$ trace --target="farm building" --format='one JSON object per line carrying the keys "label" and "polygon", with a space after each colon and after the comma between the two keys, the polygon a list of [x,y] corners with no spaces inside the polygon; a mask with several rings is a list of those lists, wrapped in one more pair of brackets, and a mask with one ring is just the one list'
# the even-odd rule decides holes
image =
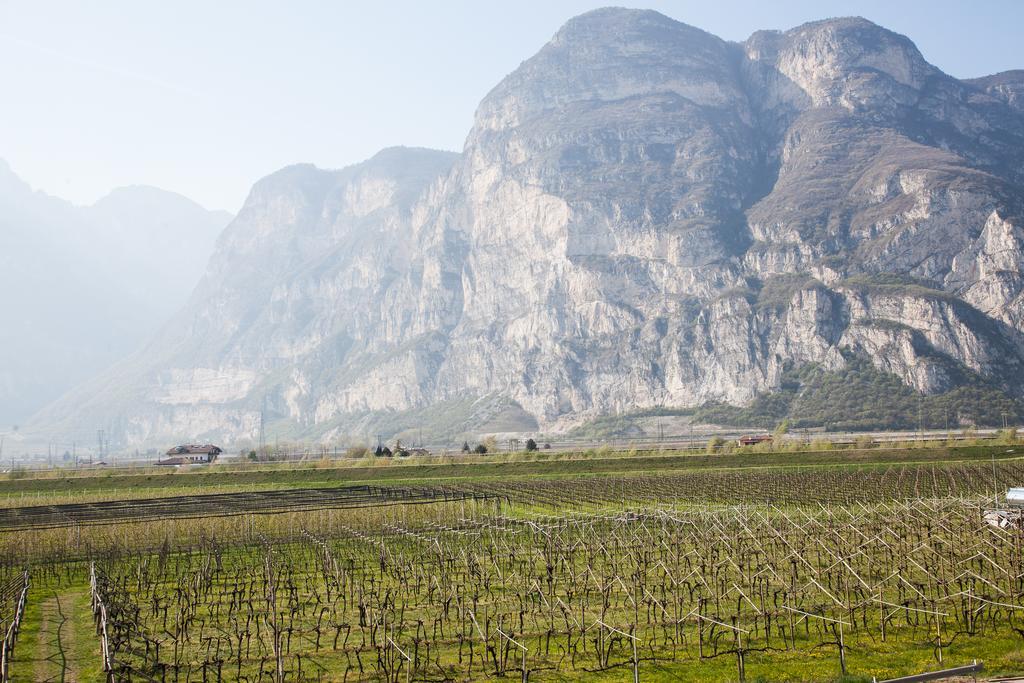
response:
{"label": "farm building", "polygon": [[213,462],[222,452],[222,449],[212,444],[187,444],[173,447],[166,452],[167,458],[159,461],[157,464],[164,465],[176,465],[207,463]]}
{"label": "farm building", "polygon": [[747,446],[754,445],[772,440],[772,436],[767,434],[763,434],[761,435],[747,435],[741,436],[738,440],[738,444],[741,446]]}

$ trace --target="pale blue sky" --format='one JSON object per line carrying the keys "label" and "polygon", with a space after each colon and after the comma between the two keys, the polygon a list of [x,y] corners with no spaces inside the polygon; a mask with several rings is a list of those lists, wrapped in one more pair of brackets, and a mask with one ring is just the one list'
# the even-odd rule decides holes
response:
{"label": "pale blue sky", "polygon": [[[542,46],[567,18],[607,3],[580,1],[310,2],[100,0],[96,1],[0,0],[0,157],[33,186],[80,203],[90,203],[116,186],[143,182],[187,195],[208,207],[237,211],[254,180],[289,163],[312,162],[323,167],[340,167],[364,159],[382,147],[401,144],[460,150],[477,103],[500,79]],[[1024,66],[1019,32],[1024,24],[1024,2],[1013,0],[929,0],[795,0],[788,2],[721,0],[652,1],[630,6],[648,7],[731,40],[742,40],[758,28],[786,28],[825,16],[860,15],[913,38],[928,60],[957,77],[971,77]]]}

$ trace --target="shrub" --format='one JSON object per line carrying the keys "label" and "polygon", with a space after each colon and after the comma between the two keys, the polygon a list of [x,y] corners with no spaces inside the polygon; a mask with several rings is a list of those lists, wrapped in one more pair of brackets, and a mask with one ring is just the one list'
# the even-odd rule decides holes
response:
{"label": "shrub", "polygon": [[956,424],[998,425],[1005,419],[1024,421],[1024,404],[987,380],[960,366],[952,366],[948,369],[959,385],[946,393],[924,396],[904,384],[898,376],[880,371],[865,357],[847,354],[845,367],[829,372],[813,364],[788,369],[782,376],[780,390],[757,396],[746,408],[719,403],[708,403],[694,411],[695,421],[707,423],[748,427],[778,425],[788,419],[790,428],[821,426],[830,431],[865,431],[884,428],[915,429],[921,426],[932,429],[944,429]]}
{"label": "shrub", "polygon": [[486,454],[488,451],[488,447],[481,443],[476,446],[474,450],[475,453],[482,455]]}
{"label": "shrub", "polygon": [[721,437],[716,436],[711,438],[707,443],[707,453],[712,454],[716,453],[725,443],[725,440]]}
{"label": "shrub", "polygon": [[537,444],[535,440],[529,437],[525,443],[525,450],[529,452],[536,451],[538,448]]}

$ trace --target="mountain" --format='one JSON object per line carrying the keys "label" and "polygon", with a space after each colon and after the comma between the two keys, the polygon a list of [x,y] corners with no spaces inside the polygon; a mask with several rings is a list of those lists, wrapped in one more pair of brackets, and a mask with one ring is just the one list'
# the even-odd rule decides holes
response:
{"label": "mountain", "polygon": [[148,187],[119,188],[90,207],[80,207],[33,190],[0,161],[0,291],[4,323],[0,328],[0,422],[4,431],[141,345],[183,304],[203,272],[219,231],[231,220],[229,213],[208,211],[180,195]]}
{"label": "mountain", "polygon": [[1019,71],[970,81],[955,80],[927,62],[910,40],[860,18],[829,19],[732,43],[649,10],[601,9],[575,18],[483,99],[461,154],[393,148],[341,172],[294,166],[261,180],[220,240],[204,279],[187,306],[143,352],[37,415],[36,427],[59,431],[101,422],[125,444],[192,437],[241,440],[267,436],[357,439],[426,429],[436,439],[470,430],[565,429],[595,416],[653,407],[751,404],[780,389],[804,368],[838,376],[863,367],[915,392],[938,396],[968,385],[1016,405],[1024,360],[1024,232],[1024,130]]}

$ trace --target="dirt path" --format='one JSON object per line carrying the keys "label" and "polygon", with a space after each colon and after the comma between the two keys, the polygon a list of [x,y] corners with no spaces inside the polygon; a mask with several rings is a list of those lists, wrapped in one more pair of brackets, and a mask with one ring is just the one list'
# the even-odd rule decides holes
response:
{"label": "dirt path", "polygon": [[50,596],[41,605],[41,621],[37,637],[35,664],[35,677],[37,681],[47,681],[60,680],[60,673],[64,667],[57,669],[55,647],[58,643],[63,627],[62,620],[57,613],[57,596]]}
{"label": "dirt path", "polygon": [[35,586],[31,589],[22,634],[16,647],[10,670],[13,683],[87,683],[103,681],[98,644],[89,607],[88,584],[68,586]]}
{"label": "dirt path", "polygon": [[[57,609],[61,620],[56,631],[55,642],[57,649],[56,657],[60,666],[60,683],[78,683],[77,669],[70,669],[66,650],[72,645],[72,640],[75,636],[74,630],[68,627],[69,619],[63,608],[60,596],[56,596]],[[70,603],[67,595],[65,595],[65,602]]]}
{"label": "dirt path", "polygon": [[41,621],[37,637],[37,645],[35,655],[35,680],[48,683],[78,683],[77,671],[71,667],[68,657],[69,641],[73,634],[65,607],[71,601],[66,593],[62,596],[58,593],[52,593],[41,603]]}

